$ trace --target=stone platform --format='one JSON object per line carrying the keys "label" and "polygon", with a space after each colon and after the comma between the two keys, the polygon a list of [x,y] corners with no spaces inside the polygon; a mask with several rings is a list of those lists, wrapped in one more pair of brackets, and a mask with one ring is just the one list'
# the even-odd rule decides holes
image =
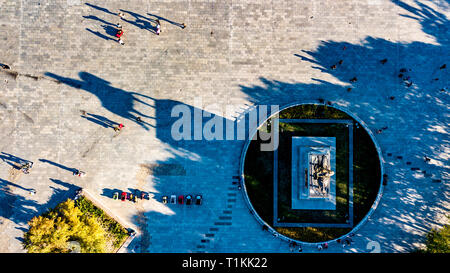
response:
{"label": "stone platform", "polygon": [[329,180],[328,193],[326,196],[317,196],[312,188],[313,184],[311,180],[312,174],[310,168],[311,162],[311,156],[316,155],[326,155],[329,161],[329,165],[332,171],[336,172],[336,139],[333,137],[292,137],[292,154],[291,197],[291,205],[292,209],[323,210],[336,210],[336,182],[335,175],[331,176]]}

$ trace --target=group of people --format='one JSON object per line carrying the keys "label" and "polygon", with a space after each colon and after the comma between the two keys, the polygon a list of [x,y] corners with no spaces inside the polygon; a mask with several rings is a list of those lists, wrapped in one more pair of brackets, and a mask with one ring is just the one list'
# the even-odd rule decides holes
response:
{"label": "group of people", "polygon": [[[119,44],[123,45],[125,44],[122,38],[122,37],[124,33],[122,26],[119,21],[119,23],[117,23],[117,30],[116,37],[119,39],[117,40]],[[155,21],[156,25],[156,29],[155,31],[158,36],[161,32],[161,24],[159,20],[157,18]],[[125,14],[119,11],[118,14],[121,20],[125,18]],[[183,22],[182,26],[183,30],[185,28],[185,24]]]}
{"label": "group of people", "polygon": [[[342,245],[342,247],[349,246],[353,241],[351,237],[355,236],[354,235],[354,233],[351,233],[350,235],[343,239],[337,239],[336,241],[337,243]],[[294,241],[291,241],[289,245],[290,251],[293,252],[297,247],[298,252],[303,252],[302,245],[301,245]],[[320,251],[324,249],[328,249],[328,243],[326,242],[322,243],[317,245],[317,249]]]}
{"label": "group of people", "polygon": [[32,168],[33,164],[33,162],[29,161],[27,162],[22,164],[20,168],[25,174],[28,174],[30,169]]}
{"label": "group of people", "polygon": [[114,131],[117,131],[115,132],[120,131],[123,129],[124,125],[122,124],[120,124],[117,126],[112,127],[114,128]]}
{"label": "group of people", "polygon": [[292,241],[291,241],[289,245],[291,253],[292,252],[296,249],[295,248],[299,247],[298,248],[298,252],[302,252],[303,251],[302,246],[297,244],[296,242]]}

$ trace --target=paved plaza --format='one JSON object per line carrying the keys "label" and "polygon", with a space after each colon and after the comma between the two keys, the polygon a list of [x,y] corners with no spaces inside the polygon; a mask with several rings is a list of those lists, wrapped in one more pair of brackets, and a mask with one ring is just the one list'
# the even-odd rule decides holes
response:
{"label": "paved plaza", "polygon": [[[444,0],[349,0],[279,1],[257,0],[131,0],[127,1],[111,0],[0,0],[0,23],[3,35],[0,45],[0,63],[10,65],[10,70],[0,69],[0,252],[24,252],[21,242],[29,220],[72,195],[78,187],[83,187],[111,212],[139,233],[126,252],[290,252],[289,244],[265,231],[249,211],[234,176],[238,176],[243,140],[174,140],[171,133],[176,117],[171,117],[171,110],[180,104],[193,112],[203,109],[233,123],[253,106],[328,101],[360,118],[373,133],[381,149],[388,181],[377,209],[356,233],[350,246],[331,244],[324,252],[367,252],[378,249],[382,252],[407,252],[423,245],[425,233],[446,223],[450,205],[450,106],[450,4]],[[173,194],[202,194],[204,203],[200,206],[163,205],[160,197]],[[116,201],[111,198],[114,191],[144,190],[153,194],[152,199],[136,203]],[[13,164],[26,159],[34,163],[29,175],[14,171]],[[119,44],[114,36],[117,22],[124,26],[123,45]],[[86,177],[72,176],[74,168],[86,172]],[[161,22],[161,34],[155,34],[155,19]],[[112,127],[121,123],[126,127],[117,133]],[[303,252],[318,252],[316,247],[303,247]],[[116,14],[120,9],[126,15],[122,21]],[[233,112],[224,111],[229,105],[235,107]],[[202,125],[195,123],[191,126],[201,130]]]}

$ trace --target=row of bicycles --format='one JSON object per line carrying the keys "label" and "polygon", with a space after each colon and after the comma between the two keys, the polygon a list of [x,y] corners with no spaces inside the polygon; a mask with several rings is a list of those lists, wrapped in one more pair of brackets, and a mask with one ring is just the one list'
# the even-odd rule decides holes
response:
{"label": "row of bicycles", "polygon": [[165,204],[169,203],[172,204],[177,204],[184,205],[182,204],[190,205],[194,204],[197,205],[201,205],[203,201],[202,195],[195,195],[195,197],[192,197],[194,196],[187,194],[189,195],[179,195],[178,197],[175,195],[167,196],[163,196],[162,199],[162,203]]}
{"label": "row of bicycles", "polygon": [[136,194],[124,192],[118,193],[120,192],[115,192],[113,195],[113,199],[116,200],[121,199],[119,200],[124,201],[128,200],[133,202],[137,202],[138,200],[138,198],[142,200],[149,199],[149,195],[148,195],[144,192],[139,193],[141,194],[135,193]]}

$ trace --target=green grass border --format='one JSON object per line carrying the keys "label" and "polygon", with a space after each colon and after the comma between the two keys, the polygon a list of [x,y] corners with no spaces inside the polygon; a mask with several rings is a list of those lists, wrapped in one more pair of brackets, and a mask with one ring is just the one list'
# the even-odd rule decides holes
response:
{"label": "green grass border", "polygon": [[[278,154],[278,207],[278,216],[280,219],[279,223],[335,223],[346,224],[346,220],[345,216],[349,214],[349,147],[348,143],[349,135],[349,130],[344,123],[284,123],[280,122],[280,129],[283,128],[280,132]],[[291,196],[292,184],[291,180],[292,168],[292,136],[336,137],[336,210],[301,210],[291,209]]]}

